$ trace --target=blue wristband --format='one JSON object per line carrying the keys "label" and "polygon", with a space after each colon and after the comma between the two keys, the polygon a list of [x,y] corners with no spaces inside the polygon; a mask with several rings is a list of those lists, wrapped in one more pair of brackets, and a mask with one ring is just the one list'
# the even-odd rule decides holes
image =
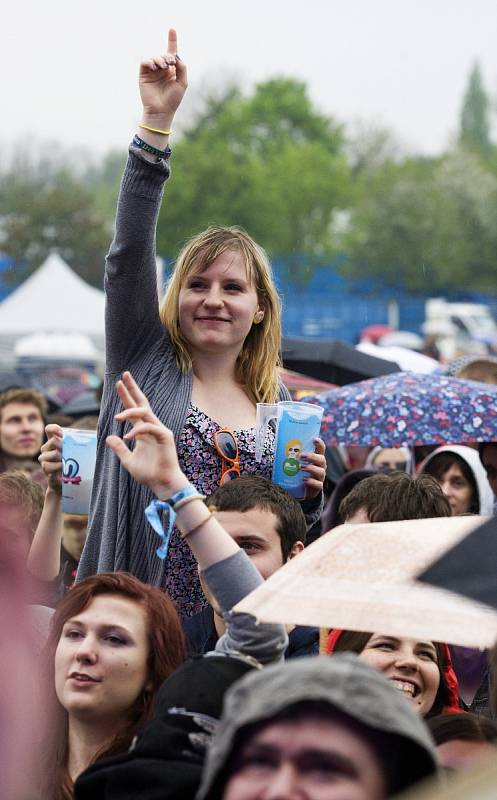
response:
{"label": "blue wristband", "polygon": [[189,484],[177,492],[169,498],[166,502],[175,509],[179,503],[187,498],[194,497],[202,497],[205,499],[192,484]]}
{"label": "blue wristband", "polygon": [[[205,499],[192,484],[188,485],[174,494],[166,501],[162,501],[155,499],[147,506],[144,513],[149,523],[162,540],[161,544],[156,551],[158,557],[162,559],[166,559],[176,516],[175,507],[180,507],[189,498]],[[164,529],[159,511],[164,511],[167,519],[167,530]]]}

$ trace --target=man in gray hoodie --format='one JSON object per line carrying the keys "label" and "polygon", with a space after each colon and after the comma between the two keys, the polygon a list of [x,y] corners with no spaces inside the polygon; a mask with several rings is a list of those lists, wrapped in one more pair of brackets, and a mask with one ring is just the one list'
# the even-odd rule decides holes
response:
{"label": "man in gray hoodie", "polygon": [[329,657],[305,658],[249,674],[236,683],[226,694],[223,715],[208,756],[197,800],[362,800],[384,800],[426,778],[437,774],[434,743],[423,722],[385,678],[350,654]]}

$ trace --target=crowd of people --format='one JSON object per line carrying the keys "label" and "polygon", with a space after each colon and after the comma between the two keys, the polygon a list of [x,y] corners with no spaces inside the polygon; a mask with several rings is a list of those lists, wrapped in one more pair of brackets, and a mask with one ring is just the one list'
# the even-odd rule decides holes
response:
{"label": "crowd of people", "polygon": [[[497,442],[422,448],[375,447],[359,456],[342,448],[329,451],[318,437],[313,452],[301,453],[300,466],[306,476],[305,497],[297,499],[271,480],[276,431],[268,425],[261,461],[255,457],[256,405],[291,398],[280,377],[281,311],[265,250],[239,227],[212,227],[193,237],[181,251],[160,305],[157,296],[155,229],[170,166],[172,124],[187,87],[186,67],[177,52],[176,33],[170,30],[167,53],[142,63],[139,81],[143,112],[122,179],[114,237],[106,262],[106,369],[100,416],[71,422],[76,428],[98,429],[97,454],[89,516],[62,513],[62,426],[49,414],[45,397],[33,389],[11,387],[0,394],[0,564],[0,626],[9,636],[9,651],[0,662],[0,760],[6,800],[70,800],[74,798],[212,800],[383,800],[426,779],[441,780],[444,772],[465,769],[497,748],[497,695],[492,654],[439,641],[387,635],[380,630],[360,631],[257,623],[251,615],[233,611],[234,606],[312,542],[337,526],[465,515],[493,516],[497,493]],[[462,377],[492,382],[493,363],[488,370]],[[32,725],[20,711],[21,693],[32,710]],[[340,477],[329,469],[340,462]]]}

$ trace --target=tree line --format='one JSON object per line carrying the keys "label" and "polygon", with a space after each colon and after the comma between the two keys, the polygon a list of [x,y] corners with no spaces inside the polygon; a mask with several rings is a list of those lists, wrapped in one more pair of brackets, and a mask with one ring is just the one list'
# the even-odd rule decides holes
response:
{"label": "tree line", "polygon": [[[227,86],[221,94],[208,96],[175,144],[172,163],[175,176],[168,187],[159,222],[157,244],[159,254],[171,260],[188,237],[209,224],[238,224],[245,228],[300,281],[308,278],[316,264],[328,264],[340,254],[341,269],[351,277],[377,276],[386,283],[414,291],[434,291],[457,287],[492,291],[497,267],[497,146],[491,139],[491,102],[483,84],[480,68],[473,66],[461,107],[457,140],[439,157],[427,157],[401,152],[389,131],[348,126],[320,112],[311,102],[306,85],[298,80],[277,78],[258,84],[248,96],[237,86]],[[100,287],[104,255],[110,241],[119,182],[126,154],[112,151],[96,166],[81,168],[59,153],[53,158],[42,156],[0,168],[0,247],[17,265],[6,278],[18,284],[54,249],[84,278]]]}

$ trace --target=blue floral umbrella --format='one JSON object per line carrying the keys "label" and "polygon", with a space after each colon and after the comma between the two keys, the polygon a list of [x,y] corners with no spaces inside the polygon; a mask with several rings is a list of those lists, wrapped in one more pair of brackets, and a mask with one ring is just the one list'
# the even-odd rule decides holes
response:
{"label": "blue floral umbrella", "polygon": [[433,374],[400,372],[340,387],[305,400],[325,407],[321,435],[327,445],[394,446],[497,441],[497,386]]}

